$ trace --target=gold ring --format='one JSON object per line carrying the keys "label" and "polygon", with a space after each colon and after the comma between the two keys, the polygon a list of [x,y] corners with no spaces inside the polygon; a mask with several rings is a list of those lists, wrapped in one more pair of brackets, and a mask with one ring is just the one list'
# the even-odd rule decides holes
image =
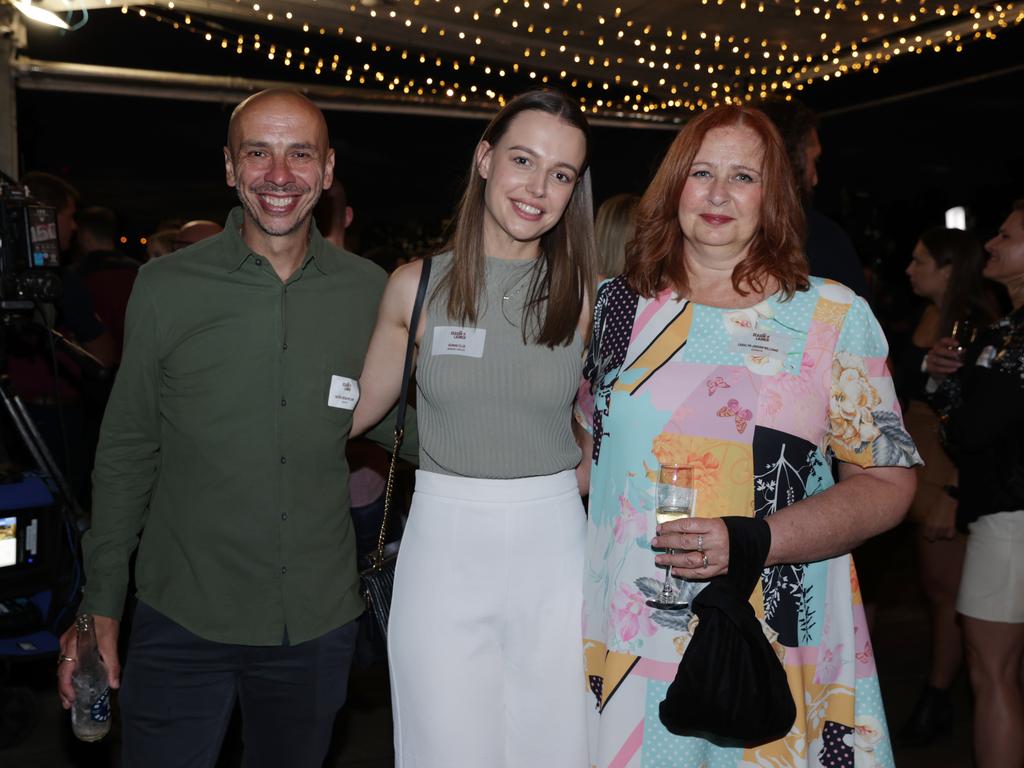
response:
{"label": "gold ring", "polygon": [[706,569],[708,567],[709,563],[707,553],[702,553],[702,567]]}
{"label": "gold ring", "polygon": [[59,656],[58,665],[64,662],[76,662],[75,658],[63,654]]}

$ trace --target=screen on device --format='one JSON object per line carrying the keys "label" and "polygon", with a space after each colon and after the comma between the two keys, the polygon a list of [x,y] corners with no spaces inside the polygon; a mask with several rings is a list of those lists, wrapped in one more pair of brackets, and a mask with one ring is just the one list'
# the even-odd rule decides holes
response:
{"label": "screen on device", "polygon": [[17,517],[0,517],[0,567],[12,566],[17,563]]}

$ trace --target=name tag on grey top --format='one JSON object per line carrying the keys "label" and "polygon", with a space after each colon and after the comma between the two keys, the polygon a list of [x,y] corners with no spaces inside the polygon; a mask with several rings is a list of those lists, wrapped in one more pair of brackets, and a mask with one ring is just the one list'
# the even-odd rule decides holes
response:
{"label": "name tag on grey top", "polygon": [[486,333],[486,329],[449,326],[435,326],[431,351],[431,355],[452,355],[479,358],[483,356]]}

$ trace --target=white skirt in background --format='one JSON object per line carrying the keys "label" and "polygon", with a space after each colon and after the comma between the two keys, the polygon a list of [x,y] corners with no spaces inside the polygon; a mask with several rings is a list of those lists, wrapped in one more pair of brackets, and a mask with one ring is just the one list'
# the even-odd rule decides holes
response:
{"label": "white skirt in background", "polygon": [[416,471],[416,488],[398,560],[388,637],[397,768],[584,768],[589,765],[586,749],[585,710],[587,703],[582,651],[582,582],[585,518],[573,470],[545,477],[498,480],[466,478]]}
{"label": "white skirt in background", "polygon": [[957,612],[970,617],[994,622],[1013,623],[1024,623],[1024,510],[984,515],[970,525],[965,558],[957,600]]}

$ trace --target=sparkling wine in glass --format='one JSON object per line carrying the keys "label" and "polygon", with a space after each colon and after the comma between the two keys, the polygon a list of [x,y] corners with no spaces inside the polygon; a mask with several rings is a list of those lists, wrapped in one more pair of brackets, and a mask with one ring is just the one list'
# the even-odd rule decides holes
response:
{"label": "sparkling wine in glass", "polygon": [[977,333],[977,328],[971,320],[965,318],[956,320],[953,325],[951,332],[951,336],[956,339],[957,343],[955,349],[959,358],[962,360],[966,350],[974,340]]}
{"label": "sparkling wine in glass", "polygon": [[[660,466],[656,491],[656,508],[655,515],[657,523],[661,524],[682,518],[692,516],[694,491],[693,484],[693,468],[685,465],[666,464]],[[657,598],[646,601],[647,606],[664,610],[678,610],[687,608],[689,604],[678,601],[680,592],[674,587],[671,566],[666,566],[666,573],[662,590]],[[668,549],[668,553],[672,554],[674,550]]]}

